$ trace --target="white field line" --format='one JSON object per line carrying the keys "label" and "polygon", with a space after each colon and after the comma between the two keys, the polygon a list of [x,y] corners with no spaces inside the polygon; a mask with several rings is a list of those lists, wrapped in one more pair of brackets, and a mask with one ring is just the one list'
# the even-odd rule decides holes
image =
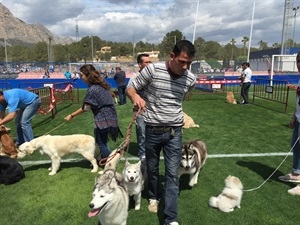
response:
{"label": "white field line", "polygon": [[[252,157],[264,157],[279,156],[283,156],[292,155],[292,153],[288,152],[279,152],[275,153],[259,153],[239,154],[220,154],[208,155],[208,158],[233,158]],[[20,161],[20,164],[24,166],[31,165],[51,164],[51,160],[38,160],[36,161]],[[78,162],[87,160],[83,158],[82,158],[80,159],[69,159],[61,160],[61,162]],[[127,157],[129,158],[124,157],[120,160],[126,160],[124,159],[133,160],[138,160],[138,157]],[[160,157],[160,159],[163,159],[163,157]]]}

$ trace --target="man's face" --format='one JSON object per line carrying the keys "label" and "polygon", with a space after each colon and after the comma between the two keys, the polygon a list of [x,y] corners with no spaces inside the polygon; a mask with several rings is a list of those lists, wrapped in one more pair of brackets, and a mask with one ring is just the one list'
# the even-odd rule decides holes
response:
{"label": "man's face", "polygon": [[181,76],[189,67],[192,61],[193,61],[193,57],[189,57],[186,52],[181,52],[180,55],[179,55],[175,57],[175,54],[173,53],[171,53],[171,59],[170,68],[172,72],[176,74]]}
{"label": "man's face", "polygon": [[298,70],[299,73],[300,71],[300,53],[298,53],[296,58],[296,62]]}
{"label": "man's face", "polygon": [[138,64],[140,65],[139,66],[140,70],[141,70],[150,64],[151,62],[149,57],[145,57],[145,56],[141,58],[143,62]]}

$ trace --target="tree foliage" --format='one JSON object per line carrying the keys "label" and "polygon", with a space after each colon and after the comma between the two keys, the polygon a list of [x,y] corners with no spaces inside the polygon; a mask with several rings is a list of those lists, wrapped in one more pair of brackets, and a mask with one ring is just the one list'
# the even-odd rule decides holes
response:
{"label": "tree foliage", "polygon": [[[185,38],[182,32],[177,29],[166,33],[162,38],[162,41],[158,44],[149,43],[141,41],[133,44],[132,42],[114,42],[103,40],[98,36],[89,36],[83,37],[80,41],[65,45],[58,44],[49,46],[49,43],[44,42],[40,42],[34,45],[25,45],[20,43],[16,43],[12,45],[7,45],[7,60],[17,62],[48,62],[48,60],[61,63],[72,62],[76,62],[85,60],[90,61],[95,58],[98,61],[110,61],[111,56],[136,58],[136,54],[147,51],[160,51],[160,60],[165,60],[169,59],[169,55],[172,50],[175,43]],[[236,46],[237,40],[233,38],[225,45],[223,47],[220,43],[210,40],[206,40],[201,37],[197,37],[194,43],[196,50],[195,60],[211,59],[222,60],[228,64],[233,60],[239,60],[244,59],[246,55],[247,45],[250,39],[246,36],[243,36],[242,42],[243,44],[241,48]],[[251,51],[261,50],[280,47],[281,45],[277,43],[272,44],[272,47],[269,47],[265,41],[261,40],[257,43],[260,48],[251,47]],[[0,42],[0,61],[4,62],[6,59],[4,43],[3,38]],[[100,53],[101,48],[105,46],[111,46],[111,53]],[[300,42],[299,44],[290,39],[285,43],[289,46],[300,47]]]}

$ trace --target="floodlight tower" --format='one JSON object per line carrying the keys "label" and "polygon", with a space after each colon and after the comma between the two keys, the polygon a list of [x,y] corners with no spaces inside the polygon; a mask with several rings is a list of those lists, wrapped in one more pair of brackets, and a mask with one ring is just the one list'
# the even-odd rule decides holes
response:
{"label": "floodlight tower", "polygon": [[78,24],[78,20],[76,20],[76,42],[80,41],[79,40],[79,31]]}
{"label": "floodlight tower", "polygon": [[291,42],[287,40],[294,38],[292,36],[292,28],[293,20],[294,16],[293,11],[294,0],[285,0],[284,14],[283,23],[282,37],[281,48],[281,54],[284,55],[285,55],[290,53]]}

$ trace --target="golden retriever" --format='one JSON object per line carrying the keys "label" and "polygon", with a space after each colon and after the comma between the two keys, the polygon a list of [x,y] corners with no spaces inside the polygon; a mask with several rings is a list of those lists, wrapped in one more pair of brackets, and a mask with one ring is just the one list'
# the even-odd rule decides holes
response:
{"label": "golden retriever", "polygon": [[183,128],[185,129],[195,127],[197,127],[198,129],[199,125],[197,124],[195,124],[194,120],[189,116],[185,113],[183,111],[184,121]]}
{"label": "golden retriever", "polygon": [[34,139],[29,142],[26,142],[20,145],[18,150],[19,150],[17,157],[22,158],[33,153],[36,150],[40,150],[41,154],[46,153],[51,159],[53,165],[48,169],[52,171],[48,175],[54,175],[58,170],[60,166],[61,157],[69,153],[79,153],[92,163],[93,167],[92,172],[97,172],[98,168],[97,162],[95,158],[99,153],[99,149],[95,142],[95,138],[89,135],[79,134],[72,135],[53,135],[55,136],[48,135],[42,136]]}
{"label": "golden retriever", "polygon": [[227,102],[233,104],[237,104],[237,102],[235,98],[234,99],[234,95],[233,92],[227,92],[227,97],[226,98]]}

